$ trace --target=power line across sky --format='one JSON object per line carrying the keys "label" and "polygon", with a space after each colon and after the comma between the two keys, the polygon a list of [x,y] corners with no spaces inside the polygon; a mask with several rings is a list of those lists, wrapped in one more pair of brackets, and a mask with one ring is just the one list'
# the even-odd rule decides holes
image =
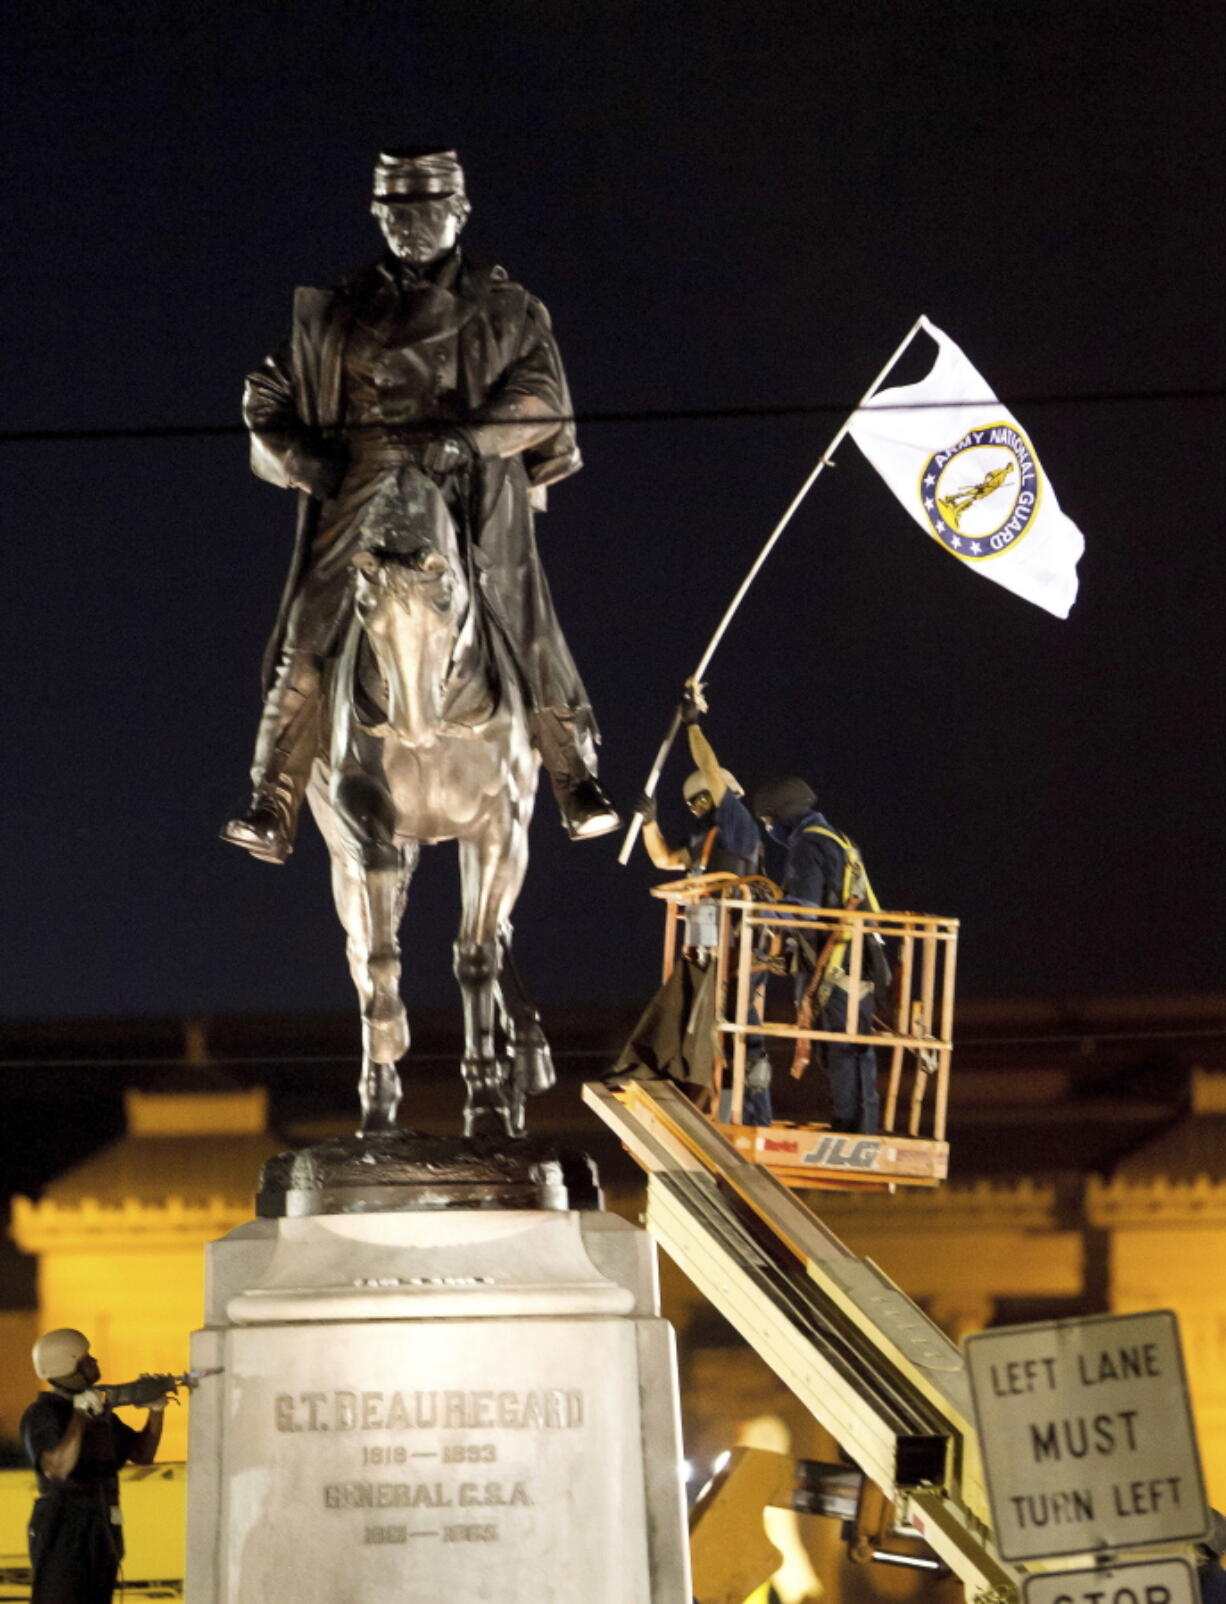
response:
{"label": "power line across sky", "polygon": [[[743,421],[810,416],[845,416],[860,409],[853,401],[806,402],[683,408],[604,409],[536,418],[532,422],[576,423],[581,425]],[[974,401],[874,402],[868,411],[908,411],[1002,405],[1011,409],[1045,406],[1080,406],[1146,403],[1219,401],[1226,397],[1226,386],[1215,386],[1033,394],[1001,397],[989,396]],[[48,443],[163,438],[237,437],[248,432],[242,423],[9,429],[0,430],[0,444]],[[481,420],[484,424],[523,423],[523,418],[490,416]],[[432,425],[424,424],[412,429],[398,429],[397,433],[433,433]]]}

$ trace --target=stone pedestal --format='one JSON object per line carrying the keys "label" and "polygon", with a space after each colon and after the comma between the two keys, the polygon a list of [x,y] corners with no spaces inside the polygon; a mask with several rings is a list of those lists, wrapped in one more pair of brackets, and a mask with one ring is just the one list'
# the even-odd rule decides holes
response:
{"label": "stone pedestal", "polygon": [[225,1367],[195,1395],[191,1422],[187,1580],[188,1604],[470,1604],[690,1604],[675,1362],[671,1329],[659,1318],[654,1247],[644,1233],[605,1212],[489,1209],[336,1214],[252,1221],[208,1248],[205,1328],[193,1335],[192,1367]]}

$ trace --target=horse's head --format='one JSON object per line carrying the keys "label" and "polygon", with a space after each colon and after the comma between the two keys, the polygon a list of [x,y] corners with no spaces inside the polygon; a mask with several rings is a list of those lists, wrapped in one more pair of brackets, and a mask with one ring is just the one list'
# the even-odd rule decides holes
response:
{"label": "horse's head", "polygon": [[454,584],[444,582],[451,574],[451,566],[445,554],[435,544],[427,542],[408,550],[399,550],[389,546],[374,546],[359,550],[351,560],[358,573],[357,607],[364,614],[376,611],[387,601],[392,600],[411,606],[425,600],[439,612],[448,611],[454,598]]}
{"label": "horse's head", "polygon": [[388,693],[388,724],[404,740],[413,746],[427,746],[436,738],[443,723],[450,680],[468,613],[468,589],[461,566],[435,544],[428,541],[411,545],[369,545],[358,551],[352,559],[356,575],[355,609],[376,656]]}

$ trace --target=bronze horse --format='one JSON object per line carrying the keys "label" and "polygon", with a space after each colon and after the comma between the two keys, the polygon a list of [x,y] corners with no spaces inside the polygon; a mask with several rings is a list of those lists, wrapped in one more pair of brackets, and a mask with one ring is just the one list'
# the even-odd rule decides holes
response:
{"label": "bronze horse", "polygon": [[409,1027],[399,988],[401,967],[398,930],[421,845],[457,841],[462,885],[461,922],[453,953],[464,1018],[465,1135],[518,1136],[524,1130],[524,1097],[553,1085],[553,1066],[538,1014],[522,993],[511,956],[510,916],[525,875],[538,766],[518,680],[481,613],[479,593],[443,494],[433,480],[415,466],[403,466],[393,474],[368,511],[354,560],[354,611],[329,677],[326,744],[307,795],[331,855],[333,899],[347,937],[348,964],[359,996],[363,1020],[362,1135],[392,1130],[401,1093],[397,1063],[409,1047]]}

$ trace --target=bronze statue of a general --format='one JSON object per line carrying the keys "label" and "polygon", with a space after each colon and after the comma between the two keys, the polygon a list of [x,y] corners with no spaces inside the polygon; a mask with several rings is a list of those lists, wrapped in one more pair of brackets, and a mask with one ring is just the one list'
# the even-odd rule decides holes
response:
{"label": "bronze statue of a general", "polygon": [[248,377],[243,403],[256,474],[300,494],[293,564],[265,661],[266,698],[252,766],[253,795],[245,812],[226,823],[222,837],[267,861],[282,863],[292,850],[300,806],[327,735],[322,681],[353,616],[357,555],[375,499],[386,524],[389,489],[408,468],[435,485],[455,525],[495,656],[516,679],[533,745],[550,777],[566,830],[576,840],[614,830],[619,818],[595,781],[597,730],[588,698],[555,614],[535,545],[532,513],[545,505],[545,488],[580,467],[566,382],[545,307],[499,268],[463,252],[456,242],[470,211],[457,155],[448,149],[385,151],[376,162],[372,208],[388,246],[381,258],[327,290],[297,289],[290,340]]}

